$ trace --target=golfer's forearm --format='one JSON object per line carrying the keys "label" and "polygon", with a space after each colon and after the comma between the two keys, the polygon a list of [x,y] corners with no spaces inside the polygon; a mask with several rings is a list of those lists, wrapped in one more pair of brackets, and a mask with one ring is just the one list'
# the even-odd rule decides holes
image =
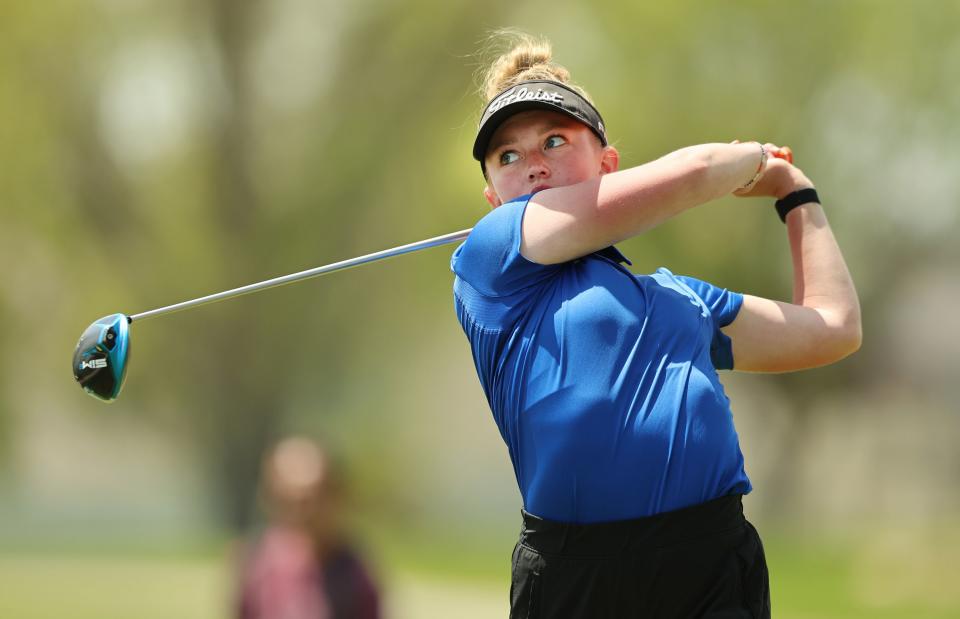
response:
{"label": "golfer's forearm", "polygon": [[787,228],[790,241],[794,274],[794,303],[817,310],[823,318],[827,341],[832,345],[845,350],[848,354],[859,348],[861,339],[861,325],[859,301],[854,284],[840,249],[830,227],[822,207],[815,202],[793,209],[787,216]]}
{"label": "golfer's forearm", "polygon": [[706,144],[693,147],[697,156],[704,160],[704,173],[697,188],[700,193],[698,200],[703,203],[725,196],[749,183],[757,173],[761,162],[761,146],[755,142],[738,144]]}
{"label": "golfer's forearm", "polygon": [[641,233],[689,209],[726,195],[752,180],[760,163],[760,149],[756,143],[742,144],[704,144],[683,148],[668,154],[650,163],[611,174],[599,179],[599,191],[595,192],[596,210],[604,220],[611,221],[621,240]]}

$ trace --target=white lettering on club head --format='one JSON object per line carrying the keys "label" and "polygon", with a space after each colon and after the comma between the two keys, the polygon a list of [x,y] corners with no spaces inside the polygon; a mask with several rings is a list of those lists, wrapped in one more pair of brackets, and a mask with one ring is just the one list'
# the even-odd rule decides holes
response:
{"label": "white lettering on club head", "polygon": [[88,369],[97,369],[106,368],[108,364],[106,358],[101,358],[99,359],[94,359],[87,361],[81,361],[79,369],[81,370]]}

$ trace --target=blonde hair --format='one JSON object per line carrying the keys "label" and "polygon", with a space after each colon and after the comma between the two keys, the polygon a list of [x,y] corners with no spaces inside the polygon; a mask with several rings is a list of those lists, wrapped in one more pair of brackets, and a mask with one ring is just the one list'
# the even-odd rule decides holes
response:
{"label": "blonde hair", "polygon": [[562,83],[573,89],[593,105],[592,100],[584,90],[570,81],[570,73],[566,68],[552,61],[552,45],[548,39],[513,30],[499,30],[492,33],[488,39],[484,56],[498,55],[483,72],[480,81],[479,91],[485,106],[499,93],[521,82],[529,80],[551,80]]}

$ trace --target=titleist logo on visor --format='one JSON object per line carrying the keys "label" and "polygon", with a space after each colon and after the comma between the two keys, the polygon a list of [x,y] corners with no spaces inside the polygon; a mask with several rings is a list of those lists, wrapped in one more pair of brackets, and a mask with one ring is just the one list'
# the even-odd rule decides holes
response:
{"label": "titleist logo on visor", "polygon": [[553,103],[561,103],[565,97],[555,92],[547,92],[542,89],[538,89],[533,91],[524,86],[520,87],[516,87],[504,93],[491,102],[487,109],[487,115],[493,114],[503,107],[512,103],[522,101],[531,101],[535,100]]}
{"label": "titleist logo on visor", "polygon": [[584,96],[564,84],[547,80],[529,80],[515,85],[501,92],[490,101],[482,114],[473,148],[473,157],[479,161],[484,169],[484,159],[488,144],[497,128],[512,114],[526,110],[541,109],[564,114],[588,126],[599,138],[605,147],[607,143],[605,131],[599,112]]}

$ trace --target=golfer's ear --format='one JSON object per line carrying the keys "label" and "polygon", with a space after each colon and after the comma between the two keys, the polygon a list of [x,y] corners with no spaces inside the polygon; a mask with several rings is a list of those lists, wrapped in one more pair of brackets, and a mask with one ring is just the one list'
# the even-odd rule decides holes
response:
{"label": "golfer's ear", "polygon": [[619,169],[619,154],[616,148],[608,145],[604,147],[602,153],[600,174],[605,174],[615,172]]}
{"label": "golfer's ear", "polygon": [[502,204],[502,202],[494,191],[487,185],[484,189],[484,195],[487,200],[490,204],[492,208],[496,208]]}

